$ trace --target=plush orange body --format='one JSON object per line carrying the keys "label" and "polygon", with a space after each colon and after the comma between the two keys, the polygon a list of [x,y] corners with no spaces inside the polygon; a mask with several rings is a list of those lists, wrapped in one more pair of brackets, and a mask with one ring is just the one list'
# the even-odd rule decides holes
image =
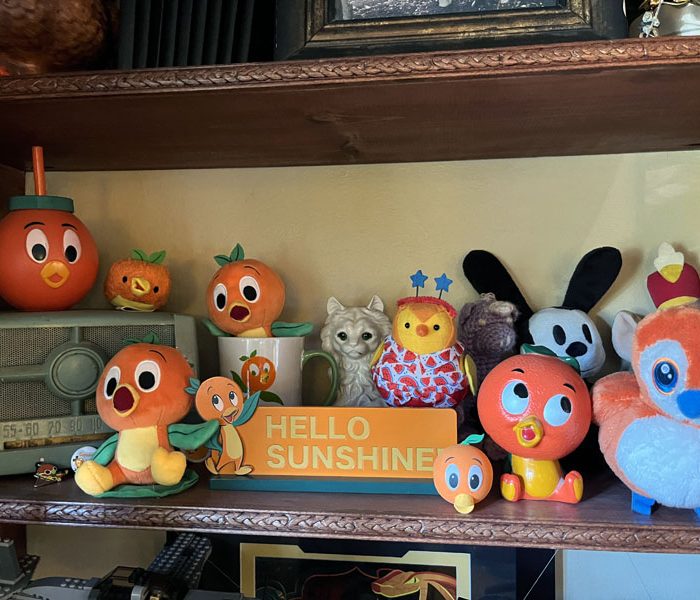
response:
{"label": "plush orange body", "polygon": [[583,481],[579,472],[573,471],[564,476],[557,460],[570,453],[582,442],[589,428],[591,420],[591,400],[586,384],[572,367],[555,357],[532,354],[509,357],[488,374],[479,391],[477,403],[480,420],[485,430],[495,442],[512,455],[512,473],[504,475],[501,480],[501,494],[508,500],[530,499],[551,500],[574,503],[582,499]]}
{"label": "plush orange body", "polygon": [[164,265],[150,263],[142,260],[130,259],[125,259],[116,262],[111,265],[104,283],[104,292],[107,299],[116,307],[124,310],[149,311],[160,309],[167,303],[171,288],[171,279],[169,271]]}
{"label": "plush orange body", "polygon": [[106,366],[98,384],[96,399],[98,413],[105,423],[119,433],[115,459],[106,467],[109,475],[93,463],[84,463],[75,475],[79,486],[89,493],[93,493],[92,481],[87,481],[87,490],[82,479],[90,477],[90,469],[101,471],[96,474],[103,492],[124,483],[173,485],[180,481],[185,470],[185,455],[173,450],[168,440],[168,426],[181,420],[191,408],[192,397],[185,391],[194,372],[182,354],[174,348],[153,344],[139,343],[128,346],[116,354]]}
{"label": "plush orange body", "polygon": [[285,286],[278,274],[265,264],[255,259],[247,259],[226,264],[217,271],[209,284],[207,291],[207,306],[210,319],[219,329],[231,335],[245,337],[272,337],[271,327],[281,314],[285,300]]}
{"label": "plush orange body", "polygon": [[442,450],[435,459],[433,467],[433,476],[435,487],[442,498],[453,504],[458,512],[469,513],[473,510],[475,504],[483,500],[490,492],[493,481],[493,470],[490,460],[481,450],[470,445],[459,444],[451,446]]}
{"label": "plush orange body", "polygon": [[85,296],[94,284],[98,269],[98,254],[94,240],[84,224],[73,213],[62,210],[39,209],[24,209],[10,211],[0,222],[0,296],[17,309],[31,311],[65,310],[73,306]]}

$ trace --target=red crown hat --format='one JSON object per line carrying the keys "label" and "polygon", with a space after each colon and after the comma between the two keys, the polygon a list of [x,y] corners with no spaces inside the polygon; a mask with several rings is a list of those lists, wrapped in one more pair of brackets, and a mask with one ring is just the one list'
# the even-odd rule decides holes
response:
{"label": "red crown hat", "polygon": [[660,245],[657,258],[653,261],[656,271],[647,277],[647,287],[653,302],[658,309],[664,309],[700,300],[700,277],[696,269],[685,262],[683,254],[677,251],[669,244],[665,242]]}
{"label": "red crown hat", "polygon": [[411,296],[397,300],[397,307],[401,307],[408,304],[431,304],[436,305],[444,309],[449,314],[450,318],[454,319],[457,313],[455,308],[449,303],[442,299],[430,296]]}

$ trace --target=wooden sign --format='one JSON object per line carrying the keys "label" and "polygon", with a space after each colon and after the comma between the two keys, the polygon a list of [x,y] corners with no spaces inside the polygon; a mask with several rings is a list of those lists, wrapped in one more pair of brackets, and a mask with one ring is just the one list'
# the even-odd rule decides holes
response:
{"label": "wooden sign", "polygon": [[432,479],[432,464],[440,449],[457,443],[456,413],[449,409],[411,408],[284,407],[260,407],[248,422],[237,427],[243,446],[243,463],[252,467],[252,475],[381,478]]}

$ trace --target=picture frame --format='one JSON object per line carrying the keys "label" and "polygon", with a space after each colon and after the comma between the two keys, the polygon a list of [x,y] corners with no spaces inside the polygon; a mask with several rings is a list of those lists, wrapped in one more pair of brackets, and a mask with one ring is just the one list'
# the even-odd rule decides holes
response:
{"label": "picture frame", "polygon": [[[496,10],[427,14],[357,19],[337,11],[337,2],[351,2],[360,0],[276,0],[275,60],[365,55],[425,51],[452,50],[476,47],[489,47],[627,37],[628,28],[621,0],[506,0],[509,10]],[[492,0],[476,0],[476,2],[492,2]]]}

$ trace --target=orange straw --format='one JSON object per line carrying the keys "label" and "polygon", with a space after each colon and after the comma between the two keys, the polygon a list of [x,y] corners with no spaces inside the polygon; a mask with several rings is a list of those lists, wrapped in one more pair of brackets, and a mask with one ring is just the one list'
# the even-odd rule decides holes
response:
{"label": "orange straw", "polygon": [[35,195],[41,196],[46,195],[46,191],[45,174],[43,152],[43,147],[39,146],[33,146],[32,149],[33,169],[35,188]]}

